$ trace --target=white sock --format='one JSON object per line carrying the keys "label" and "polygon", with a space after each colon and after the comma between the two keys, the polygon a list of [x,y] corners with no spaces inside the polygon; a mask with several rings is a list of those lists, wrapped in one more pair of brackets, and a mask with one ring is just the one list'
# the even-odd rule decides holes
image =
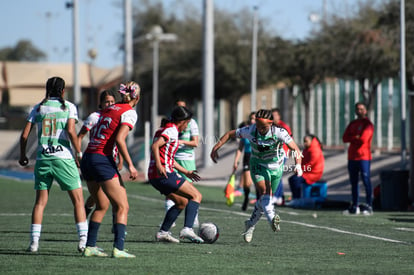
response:
{"label": "white sock", "polygon": [[87,239],[88,231],[88,225],[87,221],[82,222],[78,223],[77,222],[76,226],[78,234],[80,240],[85,240]]}
{"label": "white sock", "polygon": [[42,225],[40,224],[31,224],[31,241],[35,242],[39,242],[40,237],[41,233],[41,229]]}
{"label": "white sock", "polygon": [[269,222],[270,223],[271,223],[275,215],[274,206],[270,195],[263,195],[260,199],[260,203],[266,217]]}
{"label": "white sock", "polygon": [[166,199],[165,202],[165,206],[166,212],[172,207],[175,205],[174,201],[170,200],[171,199]]}
{"label": "white sock", "polygon": [[250,224],[251,226],[255,226],[260,219],[263,213],[262,208],[260,204],[260,200],[261,199],[257,200],[255,204],[254,209],[250,218]]}

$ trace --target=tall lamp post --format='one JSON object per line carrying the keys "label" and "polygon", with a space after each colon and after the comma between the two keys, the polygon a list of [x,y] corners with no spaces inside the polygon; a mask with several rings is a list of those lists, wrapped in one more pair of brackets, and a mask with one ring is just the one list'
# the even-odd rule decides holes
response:
{"label": "tall lamp post", "polygon": [[158,127],[157,123],[158,113],[158,102],[159,94],[158,90],[159,74],[159,43],[163,41],[168,42],[173,42],[177,40],[177,35],[172,33],[163,33],[162,28],[158,25],[152,26],[151,32],[145,35],[145,39],[152,41],[153,51],[153,86],[152,105],[151,120],[152,128],[151,130],[153,134]]}

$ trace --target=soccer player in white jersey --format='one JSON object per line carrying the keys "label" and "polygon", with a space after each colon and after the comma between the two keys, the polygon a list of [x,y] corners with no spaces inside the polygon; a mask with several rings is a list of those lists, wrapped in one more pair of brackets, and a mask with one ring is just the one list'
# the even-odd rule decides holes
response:
{"label": "soccer player in white jersey", "polygon": [[176,203],[166,212],[164,220],[159,230],[156,234],[156,240],[158,241],[179,243],[179,240],[173,237],[169,230],[183,209],[185,209],[184,227],[180,232],[180,238],[189,240],[196,243],[202,243],[203,241],[193,230],[194,221],[202,198],[201,193],[189,182],[183,177],[179,177],[174,169],[184,174],[193,181],[197,181],[200,179],[195,170],[187,170],[176,162],[174,158],[179,145],[179,133],[186,128],[193,114],[185,107],[179,106],[173,109],[169,122],[164,120],[159,130],[155,133],[151,150],[151,159],[148,171],[148,177],[151,184],[162,194]]}
{"label": "soccer player in white jersey", "polygon": [[126,138],[130,130],[132,130],[137,120],[137,114],[134,108],[139,101],[140,97],[140,87],[134,82],[130,82],[125,85],[121,84],[119,92],[122,94],[122,103],[112,105],[101,111],[101,117],[91,138],[81,163],[81,170],[84,177],[87,182],[89,191],[93,198],[96,204],[95,210],[90,219],[88,237],[85,250],[83,255],[87,257],[94,256],[102,257],[108,255],[96,247],[99,228],[105,215],[110,203],[116,214],[116,218],[113,225],[114,239],[112,257],[117,258],[135,258],[135,255],[129,253],[124,250],[124,245],[129,206],[125,187],[120,179],[120,175],[113,157],[113,152],[114,144],[116,143],[120,154],[122,155],[130,173],[130,179],[135,179],[138,173],[132,161],[127,149]]}
{"label": "soccer player in white jersey", "polygon": [[250,161],[250,169],[252,178],[259,196],[250,219],[245,221],[245,227],[244,238],[246,242],[251,242],[255,226],[260,219],[263,213],[264,213],[273,231],[280,231],[280,217],[275,212],[274,205],[272,202],[272,190],[276,190],[282,176],[285,153],[283,149],[283,144],[286,144],[293,152],[295,163],[295,171],[300,177],[303,173],[301,166],[301,152],[297,145],[285,129],[271,124],[273,124],[273,119],[271,110],[267,110],[261,109],[256,114],[256,124],[229,131],[223,135],[213,148],[210,155],[213,161],[217,163],[218,155],[218,150],[231,138],[246,138],[250,141],[252,151]]}
{"label": "soccer player in white jersey", "polygon": [[[62,190],[68,192],[74,207],[74,215],[79,238],[78,250],[82,252],[85,247],[88,228],[85,211],[83,206],[84,202],[81,182],[78,170],[79,162],[82,156],[77,140],[75,125],[78,119],[76,106],[64,99],[64,93],[65,83],[63,79],[59,77],[52,77],[47,80],[46,87],[46,97],[38,104],[34,106],[28,117],[27,121],[20,138],[20,157],[19,161],[20,165],[24,166],[28,165],[29,161],[26,155],[26,148],[29,135],[34,125],[37,125],[37,131],[38,143],[36,161],[34,173],[35,175],[35,182],[36,198],[32,213],[31,236],[31,241],[28,252],[37,252],[39,247],[39,241],[42,227],[43,213],[48,201],[49,193],[53,180],[56,180]],[[74,158],[71,143],[74,148],[76,155],[76,162]]]}

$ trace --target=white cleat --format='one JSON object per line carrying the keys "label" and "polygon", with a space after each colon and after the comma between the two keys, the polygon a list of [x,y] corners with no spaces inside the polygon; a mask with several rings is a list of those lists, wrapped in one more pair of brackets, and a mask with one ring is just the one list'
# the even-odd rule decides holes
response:
{"label": "white cleat", "polygon": [[194,230],[192,228],[184,227],[180,232],[180,238],[183,239],[187,239],[194,243],[203,243],[204,241],[202,238],[195,234]]}
{"label": "white cleat", "polygon": [[276,232],[280,231],[280,220],[281,222],[279,215],[276,214],[272,220],[272,222],[271,226],[273,231]]}
{"label": "white cleat", "polygon": [[166,242],[175,243],[179,243],[180,241],[172,236],[170,231],[158,231],[156,234],[156,240],[159,242]]}
{"label": "white cleat", "polygon": [[250,220],[246,220],[245,223],[245,232],[242,234],[244,237],[245,242],[250,243],[252,239],[255,226],[251,226],[250,224]]}
{"label": "white cleat", "polygon": [[31,241],[31,242],[28,248],[27,247],[27,252],[38,252],[39,244],[39,242]]}

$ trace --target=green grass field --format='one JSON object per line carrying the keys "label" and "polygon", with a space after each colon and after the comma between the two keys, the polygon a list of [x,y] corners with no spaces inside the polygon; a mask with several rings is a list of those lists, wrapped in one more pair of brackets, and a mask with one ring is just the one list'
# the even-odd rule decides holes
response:
{"label": "green grass field", "polygon": [[[184,242],[177,244],[158,243],[154,241],[154,236],[164,215],[164,206],[163,197],[150,185],[143,183],[127,183],[129,198],[130,210],[125,247],[132,253],[136,255],[137,259],[83,258],[77,251],[77,236],[73,218],[71,203],[66,192],[62,192],[58,186],[53,186],[44,217],[39,252],[35,254],[25,252],[29,242],[29,234],[31,211],[35,195],[32,182],[0,179],[0,274],[217,274],[345,274],[414,274],[414,212],[377,212],[372,216],[343,216],[340,210],[301,210],[283,207],[277,209],[282,220],[281,231],[276,234],[272,232],[266,220],[262,219],[256,227],[253,240],[250,244],[245,243],[241,234],[244,229],[244,221],[250,214],[251,206],[247,212],[241,212],[239,204],[242,199],[237,196],[235,206],[226,207],[223,188],[206,187],[198,186],[204,197],[200,210],[200,222],[212,221],[220,227],[220,237],[215,244],[196,244]],[[98,241],[98,245],[110,253],[112,247],[111,214],[107,214],[101,227]],[[183,223],[183,212],[171,232],[177,237]]]}

